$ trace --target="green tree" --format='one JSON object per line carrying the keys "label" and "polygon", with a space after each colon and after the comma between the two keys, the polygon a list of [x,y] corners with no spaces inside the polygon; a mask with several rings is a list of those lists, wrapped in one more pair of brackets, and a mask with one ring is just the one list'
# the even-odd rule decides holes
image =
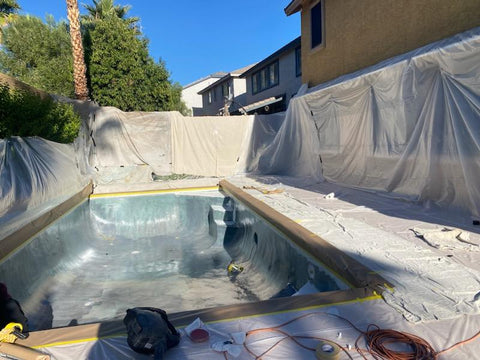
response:
{"label": "green tree", "polygon": [[3,30],[3,51],[0,51],[0,71],[13,76],[35,87],[48,92],[72,97],[74,93],[73,78],[73,66],[70,39],[67,24],[63,22],[56,23],[52,16],[48,16],[45,23],[37,17],[25,16],[19,16],[16,20]]}
{"label": "green tree", "polygon": [[182,98],[182,86],[177,82],[175,82],[172,86],[171,91],[172,95],[171,96],[171,105],[169,109],[170,110],[175,110],[186,116],[191,116],[191,110],[190,110],[185,103]]}
{"label": "green tree", "polygon": [[[181,87],[171,82],[163,61],[155,62],[148,54],[148,39],[143,37],[137,25],[139,18],[126,16],[130,6],[115,5],[113,0],[95,0],[92,6],[86,6],[88,14],[83,17],[82,25],[84,54],[86,64],[87,86],[92,99],[105,106],[115,106],[126,111],[134,110],[147,111],[178,110],[187,115],[187,109],[181,98]],[[4,44],[0,51],[0,71],[15,77],[35,87],[48,92],[72,97],[75,95],[73,72],[72,46],[70,42],[69,27],[65,22],[56,23],[52,16],[47,17],[45,24],[40,18],[28,16],[19,16],[16,20],[4,29]],[[75,7],[76,0],[67,0],[67,5]],[[78,51],[77,58],[83,58]]]}
{"label": "green tree", "polygon": [[73,106],[69,104],[54,102],[50,97],[42,98],[26,90],[10,90],[8,86],[0,84],[0,138],[5,138],[13,136],[38,136],[50,140],[63,143],[70,143],[77,137],[80,127],[81,121],[79,115],[73,110]]}
{"label": "green tree", "polygon": [[108,16],[103,19],[96,21],[94,26],[87,33],[87,65],[90,82],[92,98],[101,105],[117,107],[125,111],[139,110],[144,111],[173,110],[178,101],[173,97],[176,93],[169,80],[169,74],[162,62],[156,64],[148,53],[148,43],[146,39],[138,36],[138,31],[118,16]]}

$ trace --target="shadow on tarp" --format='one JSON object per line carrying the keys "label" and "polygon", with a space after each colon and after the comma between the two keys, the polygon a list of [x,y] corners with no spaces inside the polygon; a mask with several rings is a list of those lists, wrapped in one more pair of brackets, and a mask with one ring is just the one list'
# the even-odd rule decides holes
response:
{"label": "shadow on tarp", "polygon": [[480,234],[480,226],[473,224],[472,217],[464,210],[449,208],[443,208],[430,204],[424,204],[397,194],[376,191],[364,189],[356,189],[328,182],[308,181],[288,176],[274,175],[267,175],[263,176],[255,175],[246,175],[256,181],[268,185],[279,185],[279,183],[300,189],[319,194],[321,198],[330,193],[334,193],[336,199],[367,208],[390,217],[412,220],[453,228],[457,228],[474,233]]}

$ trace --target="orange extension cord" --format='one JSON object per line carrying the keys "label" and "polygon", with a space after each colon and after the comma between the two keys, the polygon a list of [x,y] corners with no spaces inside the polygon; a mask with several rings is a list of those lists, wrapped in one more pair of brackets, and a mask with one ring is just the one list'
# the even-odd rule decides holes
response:
{"label": "orange extension cord", "polygon": [[[365,332],[356,327],[351,321],[338,315],[322,312],[315,312],[302,315],[275,327],[262,328],[249,331],[246,333],[247,337],[254,334],[265,332],[276,332],[285,336],[276,342],[262,353],[258,355],[251,350],[245,342],[244,346],[247,352],[254,357],[255,360],[259,360],[285,340],[291,340],[301,347],[308,350],[315,351],[315,348],[309,347],[301,343],[298,339],[306,339],[322,341],[328,341],[335,344],[352,360],[353,358],[345,347],[331,340],[312,336],[293,336],[280,329],[289,324],[309,316],[320,314],[336,317],[346,322],[360,334],[355,343],[355,349],[364,359],[369,360],[364,354],[369,354],[376,360],[437,360],[439,355],[445,353],[474,340],[480,336],[480,331],[470,338],[459,342],[443,350],[436,352],[428,342],[418,336],[389,329],[381,329],[376,325],[370,324]],[[410,347],[413,351],[395,351],[387,346],[392,344],[403,344]],[[365,339],[367,345],[367,349],[360,348],[359,343],[361,339]],[[224,353],[225,359],[229,360],[226,353]]]}

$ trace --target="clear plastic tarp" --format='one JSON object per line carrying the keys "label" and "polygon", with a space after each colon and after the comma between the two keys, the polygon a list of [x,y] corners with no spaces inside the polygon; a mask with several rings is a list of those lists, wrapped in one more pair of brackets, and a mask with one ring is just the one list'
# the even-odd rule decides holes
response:
{"label": "clear plastic tarp", "polygon": [[35,137],[25,138],[13,137],[8,139],[0,139],[0,239],[8,235],[26,223],[39,216],[39,214],[82,190],[88,183],[90,178],[85,172],[82,162],[78,160],[74,145],[60,144]]}
{"label": "clear plastic tarp", "polygon": [[[480,316],[470,317],[461,317],[451,321],[440,321],[418,324],[410,324],[381,300],[371,300],[317,307],[304,310],[266,314],[262,316],[248,317],[217,322],[204,325],[210,335],[208,341],[196,344],[187,336],[184,328],[179,329],[181,336],[180,344],[165,353],[164,360],[189,359],[202,359],[221,360],[227,359],[250,360],[254,358],[249,351],[256,355],[266,354],[261,358],[284,360],[290,359],[305,360],[315,358],[314,351],[306,349],[298,344],[315,349],[319,342],[318,338],[327,339],[336,343],[345,348],[352,359],[364,359],[355,349],[355,342],[360,334],[345,319],[351,322],[363,332],[369,324],[376,324],[382,329],[393,329],[417,335],[430,344],[435,351],[440,351],[469,338],[477,332],[480,325]],[[44,346],[39,347],[41,351],[50,354],[56,359],[151,359],[150,356],[136,353],[128,346],[126,336],[119,335],[95,339],[89,338],[83,334],[78,335],[85,340],[66,342],[59,344],[45,334]],[[480,347],[479,341],[472,341],[461,346],[456,347],[440,355],[439,360],[476,360]],[[251,331],[263,328],[267,329],[246,336],[245,346],[239,341],[230,349],[236,356],[213,350],[214,344],[218,342],[231,341],[235,334]],[[345,353],[340,352],[339,360],[349,358]],[[367,349],[364,341],[360,339],[359,344],[362,349]],[[283,334],[270,328],[282,325],[279,329]],[[374,358],[365,351],[365,355],[369,360]],[[296,336],[295,341],[287,336]]]}
{"label": "clear plastic tarp", "polygon": [[98,107],[92,116],[90,148],[89,156],[91,165],[97,169],[97,180],[98,184],[147,182],[152,181],[152,174],[165,175],[170,173],[203,176],[229,176],[239,172],[243,172],[252,167],[250,163],[255,161],[261,151],[276,133],[284,118],[283,113],[270,116],[227,116],[183,117],[179,112],[164,112],[146,113],[138,112],[126,113],[112,107]]}
{"label": "clear plastic tarp", "polygon": [[273,143],[260,158],[258,172],[266,174],[280,174],[303,177],[308,176],[354,187],[398,194],[422,202],[463,209],[476,216],[480,215],[480,130],[480,29],[478,28],[386,61],[375,66],[337,79],[314,88],[306,95],[291,100],[285,122]]}

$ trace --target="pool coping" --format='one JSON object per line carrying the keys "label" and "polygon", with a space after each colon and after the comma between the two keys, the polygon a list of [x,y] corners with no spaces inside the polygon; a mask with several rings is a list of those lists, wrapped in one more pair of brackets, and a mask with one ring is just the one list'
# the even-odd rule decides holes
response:
{"label": "pool coping", "polygon": [[6,258],[39,232],[85,200],[93,193],[93,183],[90,181],[83,189],[68,199],[37,217],[17,230],[0,240],[1,245],[0,250],[0,261]]}
{"label": "pool coping", "polygon": [[[176,328],[180,329],[192,323],[196,318],[200,318],[204,323],[209,324],[223,322],[228,322],[245,319],[294,312],[319,309],[326,307],[380,300],[381,296],[369,288],[354,288],[356,289],[343,290],[271,299],[262,301],[186,311],[168,314],[169,319]],[[94,341],[105,339],[126,337],[126,329],[122,320],[112,320],[73,326],[69,326],[31,332],[29,337],[24,340],[17,340],[16,344],[34,348],[42,348]]]}

